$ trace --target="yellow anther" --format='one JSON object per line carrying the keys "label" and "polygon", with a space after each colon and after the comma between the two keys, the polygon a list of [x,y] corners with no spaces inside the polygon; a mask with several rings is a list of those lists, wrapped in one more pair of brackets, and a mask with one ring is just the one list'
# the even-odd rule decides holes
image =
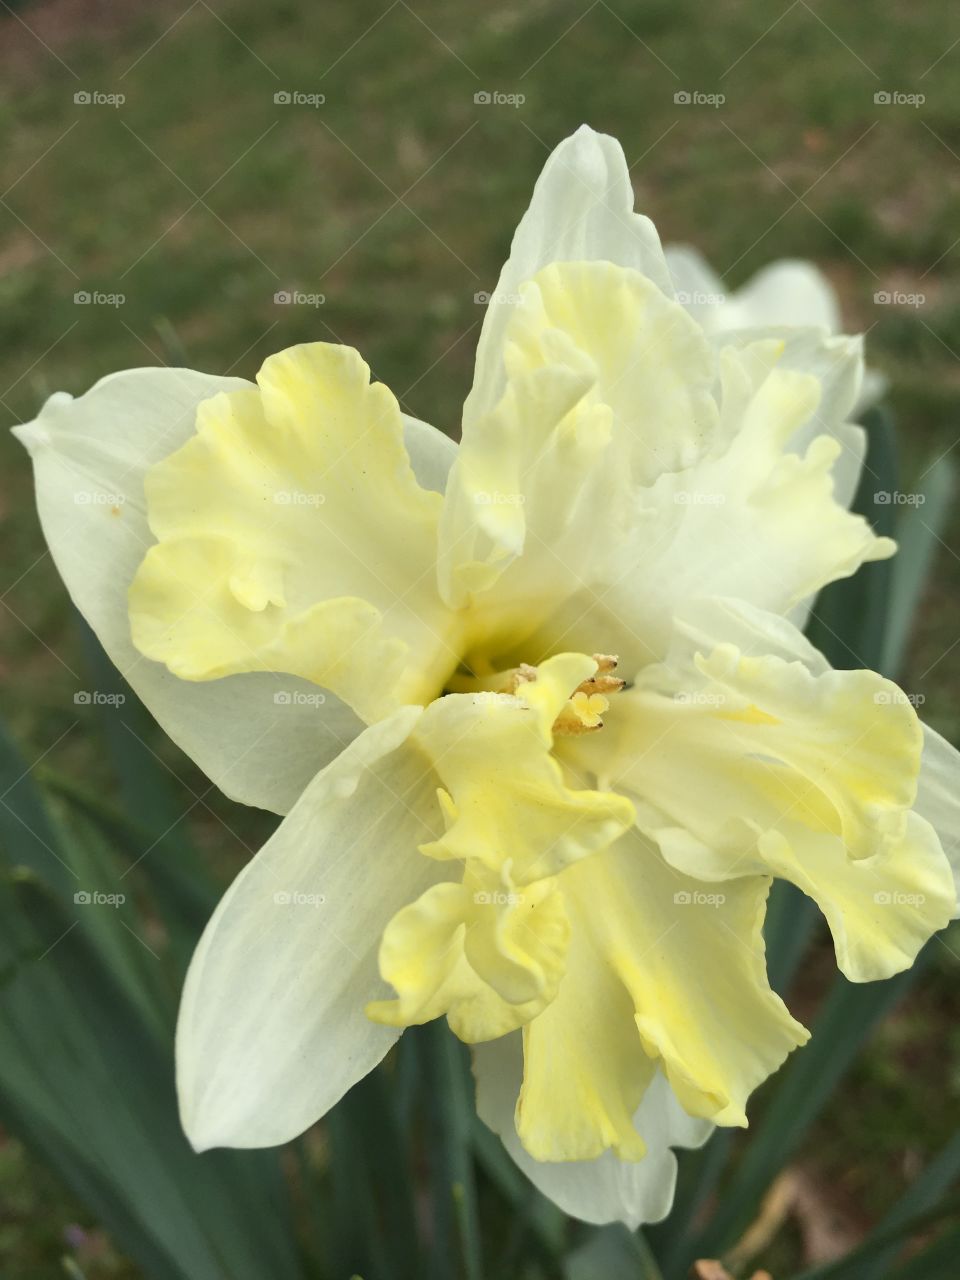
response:
{"label": "yellow anther", "polygon": [[587,693],[579,689],[571,698],[570,704],[580,721],[588,728],[599,727],[602,723],[601,717],[609,705],[608,699],[599,693]]}
{"label": "yellow anther", "polygon": [[618,657],[610,655],[594,654],[593,658],[597,665],[597,670],[594,676],[587,679],[578,686],[578,690],[588,694],[603,694],[621,691],[626,682],[612,674],[618,665]]}
{"label": "yellow anther", "polygon": [[603,725],[602,716],[609,706],[609,699],[604,695],[622,690],[624,681],[610,674],[617,667],[617,658],[609,655],[592,655],[597,664],[596,673],[583,681],[575,690],[553,725],[553,734],[561,736],[575,736],[601,729]]}
{"label": "yellow anther", "polygon": [[509,677],[506,687],[508,692],[515,693],[523,684],[537,681],[537,667],[522,662],[520,666],[507,673]]}

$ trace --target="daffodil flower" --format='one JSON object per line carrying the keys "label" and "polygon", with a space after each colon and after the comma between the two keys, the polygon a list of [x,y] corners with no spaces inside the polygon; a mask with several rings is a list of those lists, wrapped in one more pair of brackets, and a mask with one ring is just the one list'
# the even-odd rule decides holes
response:
{"label": "daffodil flower", "polygon": [[708,332],[679,305],[654,226],[637,213],[622,149],[584,127],[549,157],[487,310],[460,443],[409,417],[353,349],[317,342],[267,358],[255,383],[163,368],[114,374],[77,400],[55,394],[20,436],[34,457],[40,514],[51,552],[74,600],[158,721],[230,797],[286,815],[276,833],[233,882],[202,936],[186,981],[176,1044],[182,1120],[194,1147],[276,1145],[305,1130],[381,1060],[404,1027],[442,1017],[474,1050],[478,1110],[532,1180],[568,1211],[590,1221],[647,1222],[665,1214],[672,1198],[675,1146],[701,1143],[714,1125],[745,1125],[749,1094],[808,1036],[766,981],[762,924],[772,876],[791,880],[823,908],[843,974],[860,982],[902,971],[957,908],[951,864],[960,831],[956,752],[921,726],[906,694],[871,671],[834,671],[799,631],[816,591],[896,549],[847,508],[863,455],[864,433],[847,422],[862,380],[861,343],[814,328]]}

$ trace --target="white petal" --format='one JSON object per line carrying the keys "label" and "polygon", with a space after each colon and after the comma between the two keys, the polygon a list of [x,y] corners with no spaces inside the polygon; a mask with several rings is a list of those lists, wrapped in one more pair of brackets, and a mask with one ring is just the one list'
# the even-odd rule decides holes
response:
{"label": "white petal", "polygon": [[609,1151],[596,1160],[548,1163],[535,1161],[521,1145],[513,1119],[522,1075],[521,1037],[519,1033],[477,1046],[474,1051],[478,1115],[501,1138],[508,1153],[538,1189],[571,1216],[596,1225],[620,1220],[632,1229],[665,1218],[672,1204],[676,1182],[677,1162],[671,1146],[700,1147],[714,1129],[709,1122],[686,1115],[663,1076],[657,1071],[635,1116],[635,1124],[649,1146],[647,1154],[640,1162],[623,1162]]}
{"label": "white petal", "polygon": [[924,725],[924,743],[915,810],[933,826],[953,871],[960,897],[960,754],[947,740],[928,726]]}
{"label": "white petal", "polygon": [[174,369],[139,369],[110,375],[77,400],[60,392],[49,399],[35,421],[15,431],[33,457],[38,509],[50,552],[72,598],[113,661],[168,734],[227,795],[246,803],[285,813],[315,773],[358,733],[362,723],[331,694],[318,704],[316,687],[294,677],[247,673],[203,684],[182,682],[161,665],[144,658],[132,645],[127,610],[127,588],[153,539],[146,521],[143,480],[146,469],[182,445],[193,431],[197,403],[220,392],[246,387],[242,380]]}
{"label": "white petal", "polygon": [[381,1059],[400,1033],[368,1020],[363,1007],[387,991],[377,972],[377,950],[388,919],[442,875],[442,866],[417,852],[417,844],[437,836],[436,778],[421,752],[405,742],[421,712],[410,706],[365,731],[312,782],[271,839],[235,880],[211,919],[195,952],[184,988],[177,1033],[177,1080],[183,1126],[196,1150],[217,1146],[260,1147],[286,1142],[314,1122]]}
{"label": "white petal", "polygon": [[633,212],[634,197],[629,171],[619,141],[584,126],[553,150],[536,184],[530,205],[515,232],[509,256],[490,299],[479,340],[474,384],[463,410],[465,426],[492,410],[504,391],[503,350],[504,329],[519,298],[519,286],[554,261],[587,262],[601,260],[642,271],[672,298],[673,288],[655,227],[648,218]]}
{"label": "white petal", "polygon": [[877,403],[885,396],[889,383],[888,377],[877,369],[866,369],[864,380],[856,411],[857,417],[865,410]]}
{"label": "white petal", "polygon": [[820,434],[837,436],[848,424],[861,391],[863,376],[863,337],[828,333],[822,328],[807,327],[797,328],[758,325],[715,335],[713,341],[719,349],[730,347],[742,352],[754,343],[774,338],[784,345],[777,363],[777,369],[815,376],[820,384],[820,397],[815,413],[790,440],[789,447],[795,453],[803,453],[814,437]]}
{"label": "white petal", "polygon": [[688,246],[664,246],[664,255],[674,284],[676,300],[708,331],[712,331],[717,327],[721,305],[725,297],[725,287],[721,278],[697,250]]}
{"label": "white petal", "polygon": [[[863,561],[887,557],[896,549],[889,539],[876,539],[865,520],[846,514],[859,478],[864,448],[864,432],[849,423],[862,380],[861,340],[827,335],[821,330],[771,330],[747,330],[716,339],[728,371],[749,371],[773,338],[784,345],[768,382],[759,377],[751,401],[749,383],[744,383],[742,406],[731,375],[723,402],[732,431],[728,448],[714,459],[705,460],[677,485],[666,481],[661,485],[662,509],[658,518],[659,553],[640,569],[653,584],[628,579],[635,599],[652,596],[682,605],[710,583],[711,593],[737,596],[774,612],[787,612],[800,626],[819,587],[854,572]],[[819,393],[815,405],[802,408],[802,389],[814,379]],[[778,418],[788,432],[779,447],[775,443]],[[706,501],[675,504],[685,491]],[[797,409],[791,431],[791,408]]]}
{"label": "white petal", "polygon": [[827,277],[811,263],[801,260],[780,260],[758,271],[732,298],[734,310],[738,313],[736,327],[789,325],[798,326],[821,327],[834,334],[841,330],[841,318],[836,294]]}
{"label": "white petal", "polygon": [[841,329],[841,320],[836,294],[827,278],[811,263],[800,260],[782,260],[768,265],[755,274],[739,291],[727,291],[722,280],[697,251],[686,246],[668,246],[664,252],[677,292],[677,299],[711,332],[778,326],[796,326],[822,328],[833,334]]}
{"label": "white petal", "polygon": [[457,443],[432,425],[403,414],[404,442],[416,479],[421,486],[443,493],[446,487],[447,475],[457,455]]}
{"label": "white petal", "polygon": [[[775,336],[785,344],[779,367],[801,373],[813,373],[821,385],[821,399],[814,414],[788,443],[789,452],[802,455],[817,435],[823,434],[838,441],[842,449],[832,467],[833,499],[842,508],[850,510],[857,490],[866,454],[867,436],[863,428],[850,421],[864,404],[867,384],[872,376],[863,370],[862,337],[827,336],[822,329],[808,328],[766,330],[758,327],[724,335],[716,340],[722,345],[733,345],[741,349],[766,336]],[[789,611],[790,620],[800,629],[805,626],[816,596],[813,592]]]}
{"label": "white petal", "polygon": [[674,652],[677,660],[685,666],[693,664],[696,652],[707,653],[716,643],[716,637],[722,635],[725,641],[736,646],[746,656],[775,656],[785,662],[799,662],[813,675],[819,675],[832,669],[826,659],[793,624],[786,619],[763,610],[739,598],[703,597],[686,605],[675,623],[676,635]]}

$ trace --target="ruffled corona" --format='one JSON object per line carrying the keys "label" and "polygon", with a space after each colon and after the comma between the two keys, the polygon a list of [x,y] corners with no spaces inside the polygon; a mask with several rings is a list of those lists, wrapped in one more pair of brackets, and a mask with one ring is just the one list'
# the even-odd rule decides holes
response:
{"label": "ruffled corona", "polygon": [[448,830],[441,840],[419,846],[425,855],[462,865],[462,881],[437,885],[396,915],[386,929],[380,951],[380,972],[399,992],[399,1000],[369,1005],[370,1017],[396,1025],[411,1025],[445,1014],[459,1037],[472,1043],[495,1038],[530,1022],[555,998],[565,970],[570,928],[559,872],[609,845],[633,824],[633,804],[618,794],[568,786],[551,750],[554,736],[600,728],[595,702],[604,700],[591,686],[619,684],[596,659],[570,653],[551,658],[538,669],[524,666],[497,679],[506,691],[452,694],[429,707],[415,732],[444,787],[438,794]]}

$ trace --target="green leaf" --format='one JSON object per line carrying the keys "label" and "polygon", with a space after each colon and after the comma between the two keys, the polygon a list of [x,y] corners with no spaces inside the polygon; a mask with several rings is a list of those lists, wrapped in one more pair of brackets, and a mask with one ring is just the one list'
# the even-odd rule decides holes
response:
{"label": "green leaf", "polygon": [[452,1034],[444,1021],[435,1021],[418,1030],[417,1037],[426,1088],[429,1154],[435,1234],[428,1260],[427,1275],[433,1280],[446,1280],[459,1274],[455,1258],[462,1257],[465,1280],[481,1280],[483,1272],[473,1156],[473,1092],[467,1050]]}
{"label": "green leaf", "polygon": [[662,1274],[652,1253],[641,1234],[632,1234],[620,1224],[596,1229],[588,1241],[569,1256],[564,1263],[564,1280],[662,1280]]}
{"label": "green leaf", "polygon": [[[540,1255],[549,1261],[555,1261],[563,1250],[568,1233],[570,1220],[553,1202],[548,1199],[522,1174],[505,1149],[500,1139],[474,1114],[473,1121],[473,1148],[479,1167],[509,1207],[515,1235],[506,1243],[503,1256],[517,1256],[522,1239],[528,1238],[535,1244]],[[502,1259],[494,1274],[503,1274],[508,1268]]]}
{"label": "green leaf", "polygon": [[94,709],[99,729],[118,780],[120,806],[146,830],[156,834],[180,822],[183,816],[182,788],[148,745],[154,731],[151,718],[131,688],[107,656],[95,635],[78,612],[74,615],[80,632],[83,650],[92,685],[100,695]]}
{"label": "green leaf", "polygon": [[186,834],[179,825],[155,837],[135,816],[130,816],[58,773],[42,769],[39,774],[45,786],[66,802],[72,812],[97,831],[104,840],[127,852],[119,865],[124,887],[142,886],[147,889],[168,934],[168,945],[177,971],[182,977],[198,937],[217,904],[221,891],[211,878],[198,855],[189,869],[184,864],[184,848],[190,846]]}
{"label": "green leaf", "polygon": [[925,483],[916,496],[923,500],[907,507],[896,528],[899,550],[893,560],[886,631],[883,639],[879,670],[895,678],[902,668],[907,645],[921,599],[930,575],[936,553],[944,545],[942,536],[952,511],[955,477],[954,469],[949,459],[945,457],[935,462],[921,478]]}
{"label": "green leaf", "polygon": [[25,867],[66,896],[72,894],[78,886],[79,875],[70,867],[59,834],[55,828],[35,781],[34,770],[24,759],[10,737],[4,724],[0,722],[0,840],[0,854],[9,864]]}
{"label": "green leaf", "polygon": [[646,1234],[666,1276],[672,1277],[685,1270],[690,1254],[690,1240],[694,1228],[714,1194],[728,1164],[733,1150],[733,1135],[730,1129],[716,1130],[700,1150],[676,1152],[679,1166],[677,1188],[672,1209],[665,1220],[646,1229]]}
{"label": "green leaf", "polygon": [[[172,1044],[138,994],[141,981],[120,968],[122,945],[115,918],[97,922],[88,904],[74,903],[74,867],[92,867],[117,856],[99,841],[85,846],[89,833],[61,826],[50,814],[32,776],[0,729],[0,770],[7,778],[0,856],[0,1121],[56,1169],[146,1275],[161,1280],[263,1280],[300,1280],[303,1272],[294,1240],[289,1204],[275,1153],[192,1153],[180,1129],[173,1083]],[[130,925],[145,933],[143,917],[132,915]]]}
{"label": "green leaf", "polygon": [[194,843],[185,819],[193,805],[184,801],[183,788],[148,744],[156,732],[150,717],[129,685],[123,680],[84,621],[77,615],[93,686],[112,700],[101,699],[95,708],[109,759],[119,784],[119,808],[113,808],[71,784],[59,780],[58,785],[100,825],[108,837],[130,850],[128,866],[148,881],[170,935],[171,946],[181,968],[186,967],[196,935],[208,919],[219,894]]}
{"label": "green leaf", "polygon": [[61,902],[33,877],[13,879],[8,874],[0,880],[1,963],[7,978],[0,992],[0,1117],[5,1125],[42,1154],[88,1205],[127,1253],[153,1277],[198,1280],[260,1280],[266,1274],[292,1280],[301,1275],[288,1215],[282,1212],[275,1158],[221,1153],[195,1156],[178,1126],[169,1049],[161,1044],[81,928],[67,915]]}
{"label": "green leaf", "polygon": [[771,985],[781,996],[785,995],[803,957],[816,934],[822,918],[815,903],[789,882],[777,880],[772,886],[767,909],[764,931],[767,942],[767,969]]}
{"label": "green leaf", "polygon": [[156,937],[146,935],[148,922],[138,910],[134,899],[133,884],[123,878],[123,861],[95,827],[79,815],[72,815],[69,827],[64,829],[64,843],[69,829],[70,863],[78,874],[80,888],[73,894],[74,918],[96,948],[104,962],[157,1035],[172,1037],[177,986],[169,979],[156,948],[161,945]]}
{"label": "green leaf", "polygon": [[[888,615],[893,569],[891,560],[868,562],[851,578],[831,583],[818,596],[807,627],[807,635],[835,667],[842,669],[867,668],[880,670]],[[875,407],[863,417],[868,436],[868,449],[852,509],[869,520],[879,535],[895,536],[895,505],[875,502],[875,494],[881,492],[894,493],[898,488],[898,467],[895,430],[889,413]]]}
{"label": "green leaf", "polygon": [[412,1158],[391,1073],[382,1065],[357,1083],[327,1117],[333,1157],[331,1169],[337,1215],[334,1223],[336,1266],[344,1275],[357,1271],[365,1276],[380,1276],[394,1280],[418,1280],[421,1260],[417,1231]]}

